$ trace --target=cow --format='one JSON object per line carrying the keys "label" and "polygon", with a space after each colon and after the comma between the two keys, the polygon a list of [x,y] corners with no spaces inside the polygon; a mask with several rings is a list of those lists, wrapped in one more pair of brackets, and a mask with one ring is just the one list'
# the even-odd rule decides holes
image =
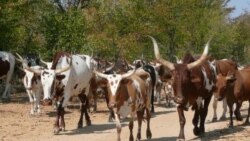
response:
{"label": "cow", "polygon": [[148,64],[141,59],[139,60],[137,60],[133,61],[133,63],[136,69],[137,68],[142,67],[145,71],[149,73],[151,78],[152,91],[151,94],[152,92],[151,97],[151,112],[153,113],[155,112],[154,107],[154,103],[155,99],[154,101],[155,98],[153,97],[158,96],[156,95],[160,93],[157,93],[157,89],[156,87],[158,83],[159,79],[157,71],[155,69],[152,65]]}
{"label": "cow", "polygon": [[[207,115],[208,108],[212,95],[214,85],[215,81],[213,72],[209,65],[207,61],[208,55],[207,57],[209,46],[209,41],[206,45],[202,55],[197,59],[196,59],[188,53],[184,57],[181,64],[173,63],[163,59],[160,54],[158,46],[156,41],[153,37],[149,36],[153,42],[154,52],[156,59],[160,63],[164,66],[168,67],[172,73],[174,96],[174,100],[177,105],[177,109],[179,117],[180,127],[180,132],[177,140],[185,140],[184,128],[186,120],[184,114],[184,110],[187,111],[190,105],[194,111],[193,123],[194,127],[193,132],[196,136],[200,135],[205,132],[205,127],[204,123]],[[198,123],[200,124],[198,128]]]}
{"label": "cow", "polygon": [[[44,68],[35,64],[35,62],[29,64],[28,62],[33,62],[21,57],[17,52],[16,55],[21,59],[16,59],[19,61],[23,64],[23,70],[25,73],[25,74],[22,80],[27,93],[29,97],[29,100],[31,104],[31,108],[30,113],[32,115],[37,112],[38,113],[40,113],[40,100],[42,92],[42,86],[40,78],[40,76],[26,69],[24,69],[26,65],[27,66],[32,66],[30,67],[33,69],[41,70]],[[30,65],[35,65],[33,66]]]}
{"label": "cow", "polygon": [[133,70],[128,72],[124,74],[106,74],[95,71],[95,72],[99,77],[106,78],[102,85],[107,85],[108,87],[109,102],[109,106],[112,110],[114,113],[116,122],[117,132],[117,140],[119,141],[121,140],[120,136],[121,130],[120,116],[125,117],[129,114],[131,115],[131,119],[129,123],[130,136],[128,140],[132,141],[134,140],[133,133],[133,120],[135,119],[136,113],[137,115],[138,123],[138,127],[137,140],[141,140],[141,128],[143,117],[145,111],[146,109],[147,121],[147,130],[146,135],[149,140],[152,136],[152,134],[150,128],[150,119],[151,115],[150,110],[151,90],[150,86],[151,80],[148,73],[141,69],[137,70]]}
{"label": "cow", "polygon": [[[237,70],[228,74],[225,76],[221,74],[217,75],[216,89],[214,94],[217,100],[222,100],[225,96],[227,100],[227,106],[228,104],[230,114],[230,118],[229,127],[232,128],[233,126],[233,121],[232,117],[233,113],[233,104],[236,103],[236,110],[239,110],[241,106],[243,101],[248,101],[249,103],[248,113],[247,117],[245,121],[245,124],[248,124],[249,122],[250,106],[250,79],[249,81],[250,75],[250,68],[244,68],[246,69]],[[237,119],[237,115],[236,113],[236,117]]]}
{"label": "cow", "polygon": [[[228,59],[222,59],[220,60],[214,60],[211,62],[210,63],[211,66],[215,72],[215,75],[222,74],[220,75],[226,76],[228,73],[233,72],[236,70],[237,70],[237,63],[232,60]],[[216,98],[214,98],[213,105],[213,115],[212,122],[216,121],[217,119],[217,102]],[[223,99],[223,112],[221,118],[220,116],[220,120],[224,120],[226,118],[227,106],[226,99]],[[237,115],[237,119],[241,119],[240,113],[241,112],[236,110],[235,113]]]}
{"label": "cow", "polygon": [[[78,124],[78,128],[81,128],[83,123],[83,114],[85,114],[86,125],[88,126],[91,125],[91,121],[87,111],[88,101],[87,95],[89,88],[89,82],[93,74],[93,70],[96,66],[96,62],[90,56],[86,55],[72,55],[68,53],[64,52],[59,52],[54,55],[51,68],[40,70],[34,69],[27,66],[24,68],[41,76],[41,81],[44,94],[44,104],[50,104],[53,98],[57,103],[57,113],[56,120],[54,126],[54,133],[57,134],[61,131],[65,131],[65,126],[64,115],[65,113],[64,108],[67,104],[71,96],[77,95],[81,102],[81,113],[80,118]],[[60,125],[59,123],[60,120]]]}
{"label": "cow", "polygon": [[5,87],[4,91],[2,95],[2,99],[7,100],[5,99],[9,99],[10,95],[10,89],[11,85],[10,83],[14,70],[15,62],[15,58],[12,53],[1,51],[0,52],[0,68],[1,66],[0,75],[0,79],[2,79],[6,78],[5,83]]}

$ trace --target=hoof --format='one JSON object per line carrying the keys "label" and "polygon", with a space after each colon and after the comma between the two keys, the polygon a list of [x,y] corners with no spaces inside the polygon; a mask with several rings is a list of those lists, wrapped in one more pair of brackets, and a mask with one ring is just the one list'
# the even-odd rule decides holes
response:
{"label": "hoof", "polygon": [[79,129],[83,128],[83,125],[78,124],[77,128]]}
{"label": "hoof", "polygon": [[181,138],[177,138],[177,140],[175,141],[185,141],[185,139]]}
{"label": "hoof", "polygon": [[245,125],[249,125],[249,121],[246,121],[242,124]]}
{"label": "hoof", "polygon": [[133,135],[130,135],[129,141],[134,141],[134,139]]}
{"label": "hoof", "polygon": [[193,130],[194,135],[199,136],[201,133],[199,128],[197,127],[196,126]]}
{"label": "hoof", "polygon": [[240,116],[236,116],[236,120],[239,121],[243,121],[243,118]]}
{"label": "hoof", "polygon": [[217,117],[215,117],[210,121],[212,122],[216,122],[217,121]]}
{"label": "hoof", "polygon": [[155,110],[153,109],[151,109],[151,113],[155,113]]}
{"label": "hoof", "polygon": [[233,129],[235,127],[233,125],[229,125],[228,127],[229,129]]}
{"label": "hoof", "polygon": [[60,130],[61,129],[57,128],[55,129],[54,130],[54,135],[58,135],[60,131]]}
{"label": "hoof", "polygon": [[139,133],[138,132],[136,141],[140,141],[141,139],[141,134]]}
{"label": "hoof", "polygon": [[219,120],[224,121],[222,120],[226,120],[226,116],[222,116],[222,118],[221,116]]}
{"label": "hoof", "polygon": [[150,130],[147,130],[146,134],[147,138],[147,139],[151,139],[152,138],[152,134]]}
{"label": "hoof", "polygon": [[87,121],[86,122],[86,126],[90,126],[91,124],[91,120]]}

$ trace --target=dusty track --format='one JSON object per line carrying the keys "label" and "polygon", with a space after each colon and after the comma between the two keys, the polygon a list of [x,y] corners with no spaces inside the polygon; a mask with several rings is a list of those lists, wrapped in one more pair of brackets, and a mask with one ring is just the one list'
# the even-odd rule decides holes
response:
{"label": "dusty track", "polygon": [[[5,103],[0,103],[0,141],[76,141],[116,141],[116,129],[114,123],[108,123],[107,120],[108,112],[105,104],[102,99],[99,102],[98,112],[91,114],[92,126],[81,128],[83,129],[76,129],[79,116],[79,109],[66,109],[67,112],[65,116],[66,126],[66,132],[63,132],[58,135],[53,135],[53,126],[55,118],[55,113],[52,107],[42,107],[42,114],[34,116],[29,115],[30,106],[26,94],[13,94],[11,102]],[[211,123],[207,120],[206,125],[206,132],[203,136],[199,137],[194,136],[192,132],[193,127],[192,123],[193,111],[189,110],[188,112],[185,112],[186,120],[185,132],[187,140],[200,140],[204,141],[209,140],[226,140],[232,141],[236,140],[239,141],[243,140],[250,141],[250,126],[241,126],[242,122],[238,122],[234,121],[235,125],[234,129],[228,129],[228,120]],[[151,141],[174,141],[178,135],[179,131],[179,125],[177,112],[175,107],[171,108],[166,108],[164,104],[156,106],[156,113],[152,114],[151,125],[152,137]],[[123,141],[127,141],[129,136],[128,121],[124,120],[121,136]],[[241,111],[245,121],[248,104],[249,103],[244,103]],[[142,131],[142,140],[146,140],[146,132],[145,127],[146,123],[144,121]],[[137,128],[137,121],[134,124],[134,136],[136,136]],[[211,103],[208,111],[211,116]],[[219,107],[218,112],[221,113],[221,107],[219,102]],[[206,119],[209,120],[210,116]]]}

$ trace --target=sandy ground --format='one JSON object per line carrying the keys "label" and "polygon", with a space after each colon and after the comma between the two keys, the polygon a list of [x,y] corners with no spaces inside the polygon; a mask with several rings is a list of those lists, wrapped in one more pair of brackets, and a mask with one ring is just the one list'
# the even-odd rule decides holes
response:
{"label": "sandy ground", "polygon": [[[42,107],[42,111],[40,115],[31,116],[29,113],[30,109],[30,105],[27,97],[25,93],[20,94],[12,94],[11,102],[5,103],[0,103],[0,141],[77,141],[116,141],[116,132],[115,123],[107,123],[108,113],[104,100],[99,100],[98,105],[98,112],[90,114],[92,122],[92,126],[85,127],[81,129],[76,129],[80,113],[78,108],[70,108],[66,109],[65,121],[66,123],[66,131],[62,132],[58,135],[53,135],[53,126],[55,119],[55,112],[51,106]],[[186,140],[200,140],[204,141],[209,140],[232,141],[236,140],[239,141],[250,141],[250,126],[241,126],[242,122],[237,122],[234,119],[235,126],[232,130],[228,128],[228,120],[212,123],[208,121],[211,117],[212,108],[210,104],[206,125],[206,133],[200,137],[195,137],[192,131],[193,127],[192,123],[193,111],[185,112],[186,120],[185,130]],[[170,108],[166,108],[163,100],[161,104],[156,104],[156,113],[153,114],[151,121],[152,141],[175,141],[179,133],[179,124],[177,112],[175,107]],[[129,135],[128,123],[126,119],[122,124],[123,126],[121,136],[122,140],[128,140]],[[241,111],[245,121],[248,104],[249,103],[244,103]],[[142,140],[146,140],[146,123],[143,121],[142,136]],[[136,138],[137,125],[137,121],[134,124],[134,135]],[[222,113],[221,104],[219,102],[218,114]]]}

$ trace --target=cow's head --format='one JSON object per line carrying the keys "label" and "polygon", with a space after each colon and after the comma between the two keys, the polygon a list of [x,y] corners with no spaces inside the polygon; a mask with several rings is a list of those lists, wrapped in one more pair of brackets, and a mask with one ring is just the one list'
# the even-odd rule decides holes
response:
{"label": "cow's head", "polygon": [[228,75],[227,76],[223,76],[220,72],[220,74],[218,74],[216,78],[216,82],[214,94],[215,98],[220,101],[225,97],[225,93],[226,94],[228,89],[227,88],[230,84],[230,83],[235,81],[236,80],[234,74],[228,73]]}
{"label": "cow's head", "polygon": [[109,106],[110,108],[114,108],[116,106],[117,98],[118,100],[121,93],[118,92],[121,87],[127,84],[133,80],[127,78],[134,74],[135,70],[135,69],[133,70],[128,72],[124,74],[105,74],[95,71],[94,71],[96,75],[98,75],[100,77],[105,79],[106,81],[106,83],[105,84],[103,83],[105,85],[108,87],[109,99]]}
{"label": "cow's head", "polygon": [[51,103],[52,95],[52,94],[54,90],[54,84],[56,83],[55,80],[60,80],[64,78],[65,76],[60,73],[62,73],[68,71],[70,69],[72,62],[72,58],[70,58],[69,57],[70,61],[66,60],[68,59],[68,57],[65,57],[65,60],[70,64],[62,68],[58,69],[52,69],[48,68],[44,69],[37,69],[30,67],[29,67],[24,63],[23,59],[19,54],[18,56],[21,62],[23,62],[23,65],[24,69],[35,74],[40,76],[44,94],[44,98],[45,104],[49,103],[49,104]]}
{"label": "cow's head", "polygon": [[203,52],[203,53],[199,59],[193,62],[189,63],[184,63],[186,62],[180,63],[181,64],[175,63],[175,64],[163,59],[160,54],[159,51],[159,49],[156,41],[153,37],[149,36],[152,40],[153,41],[154,49],[155,56],[158,62],[167,67],[172,73],[173,88],[175,97],[174,99],[176,103],[181,104],[185,104],[187,101],[187,90],[190,89],[190,84],[192,83],[196,83],[202,80],[200,80],[200,79],[195,76],[191,76],[191,70],[196,67],[200,65],[206,60],[208,52],[209,44],[209,42],[207,43]]}

